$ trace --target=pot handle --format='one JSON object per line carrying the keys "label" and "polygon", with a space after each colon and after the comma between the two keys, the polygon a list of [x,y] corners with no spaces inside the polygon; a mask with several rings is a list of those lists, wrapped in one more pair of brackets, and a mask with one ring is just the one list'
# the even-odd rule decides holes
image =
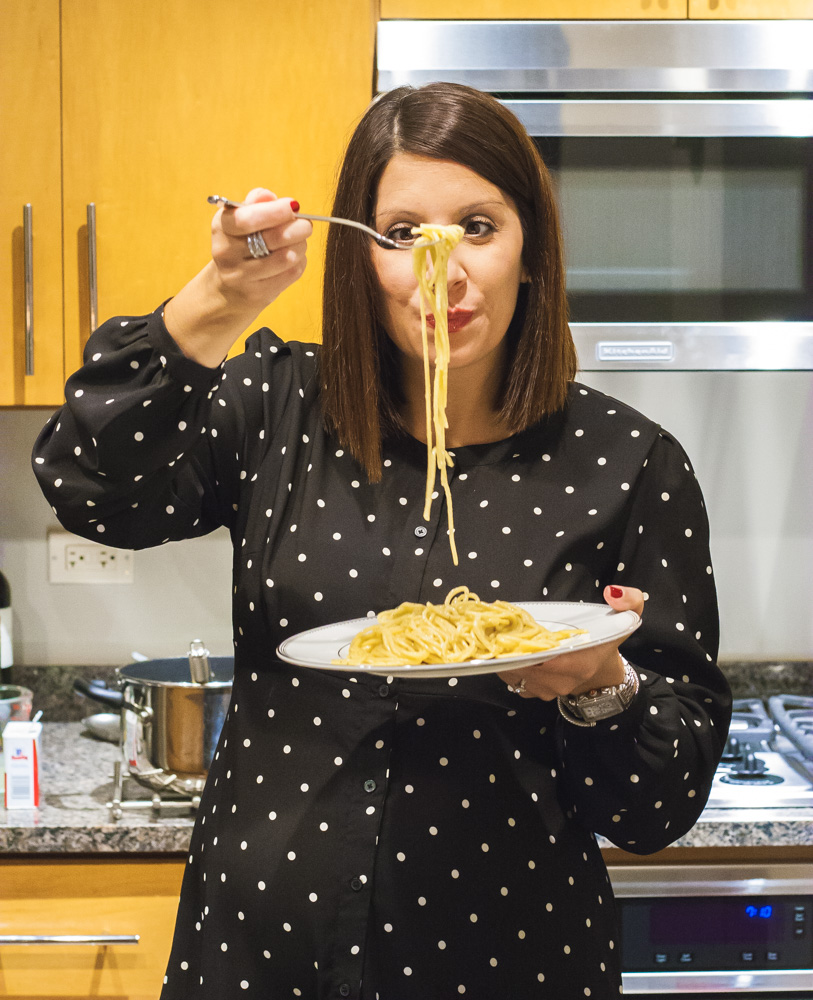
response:
{"label": "pot handle", "polygon": [[74,691],[91,699],[121,709],[123,702],[123,692],[109,688],[104,681],[97,679],[89,681],[83,678],[76,678],[73,683]]}

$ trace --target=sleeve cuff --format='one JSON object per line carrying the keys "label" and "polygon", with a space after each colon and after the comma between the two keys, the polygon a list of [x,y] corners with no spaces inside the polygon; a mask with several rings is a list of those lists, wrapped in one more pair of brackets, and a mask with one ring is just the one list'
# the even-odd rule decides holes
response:
{"label": "sleeve cuff", "polygon": [[200,364],[184,355],[180,348],[169,333],[163,319],[164,302],[150,317],[147,330],[148,338],[162,365],[172,380],[199,392],[209,393],[221,380],[223,363],[213,369]]}

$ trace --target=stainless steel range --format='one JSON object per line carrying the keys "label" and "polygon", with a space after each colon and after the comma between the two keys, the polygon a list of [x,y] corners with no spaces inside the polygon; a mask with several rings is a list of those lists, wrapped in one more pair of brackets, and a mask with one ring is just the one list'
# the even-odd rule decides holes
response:
{"label": "stainless steel range", "polygon": [[[626,865],[610,866],[610,873],[622,920],[622,967],[625,993],[648,997],[733,995],[757,998],[813,998],[813,848],[808,861],[722,864]],[[729,814],[733,822],[747,814],[758,822],[762,809],[767,823],[781,810],[810,809],[810,824],[813,829],[813,697],[781,695],[766,699],[735,700],[729,738],[713,784],[707,808],[716,820]]]}
{"label": "stainless steel range", "polygon": [[729,736],[713,785],[707,808],[725,809],[758,808],[789,808],[813,806],[813,697],[779,695],[770,698],[767,704],[759,699],[735,700]]}

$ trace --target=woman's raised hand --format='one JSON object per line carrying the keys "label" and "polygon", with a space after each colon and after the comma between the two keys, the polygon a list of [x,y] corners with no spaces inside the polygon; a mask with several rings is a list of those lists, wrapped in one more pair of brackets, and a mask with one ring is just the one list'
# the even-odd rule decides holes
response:
{"label": "woman's raised hand", "polygon": [[[212,257],[223,291],[228,297],[243,300],[262,310],[303,274],[306,264],[307,239],[312,234],[312,223],[295,217],[294,212],[300,206],[289,198],[278,198],[269,190],[258,188],[250,191],[243,204],[237,208],[225,207],[218,210],[212,221]],[[251,233],[259,233],[269,252],[267,256],[253,258],[249,249],[248,238]]]}
{"label": "woman's raised hand", "polygon": [[[575,649],[540,663],[517,670],[501,672],[498,676],[511,687],[519,686],[524,681],[520,696],[528,698],[535,697],[548,701],[560,696],[583,693],[592,689],[620,684],[624,678],[624,669],[618,649],[619,642],[611,642],[583,650]],[[640,590],[630,587],[606,586],[603,595],[606,603],[616,611],[632,610],[641,616],[644,606],[644,595]]]}
{"label": "woman's raised hand", "polygon": [[[258,188],[248,193],[245,203],[236,208],[227,207],[219,209],[212,220],[212,259],[164,308],[164,319],[167,329],[185,355],[209,368],[219,365],[235,342],[265,308],[302,275],[306,265],[306,243],[313,230],[310,221],[295,217],[291,198],[277,198],[270,190]],[[249,251],[248,235],[259,233],[269,252],[267,256],[253,257]]]}

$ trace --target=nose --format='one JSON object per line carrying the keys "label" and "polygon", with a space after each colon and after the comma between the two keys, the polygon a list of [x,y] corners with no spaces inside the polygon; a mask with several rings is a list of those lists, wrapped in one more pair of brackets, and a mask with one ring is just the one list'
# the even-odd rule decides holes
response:
{"label": "nose", "polygon": [[451,254],[448,260],[447,271],[448,285],[451,286],[459,284],[467,279],[467,273],[464,264],[463,255],[459,254],[454,250]]}

